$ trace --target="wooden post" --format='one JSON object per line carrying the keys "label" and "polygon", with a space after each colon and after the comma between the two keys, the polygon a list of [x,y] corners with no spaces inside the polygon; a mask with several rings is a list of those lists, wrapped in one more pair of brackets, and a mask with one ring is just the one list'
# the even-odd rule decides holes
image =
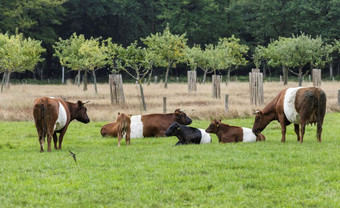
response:
{"label": "wooden post", "polygon": [[280,82],[282,82],[282,75],[280,75],[280,76],[279,79],[280,77]]}
{"label": "wooden post", "polygon": [[338,106],[340,106],[340,90],[338,90]]}
{"label": "wooden post", "polygon": [[163,97],[163,113],[166,113],[166,104],[167,98],[165,97]]}
{"label": "wooden post", "polygon": [[189,92],[193,91],[197,91],[196,80],[197,79],[196,76],[196,71],[189,71],[187,72],[188,80],[188,88]]}
{"label": "wooden post", "polygon": [[250,99],[250,103],[254,105],[260,105],[264,103],[263,90],[263,74],[259,72],[261,71],[258,69],[252,69],[252,72],[249,73],[249,83]]}
{"label": "wooden post", "polygon": [[229,95],[227,94],[225,94],[225,111],[228,112],[228,101]]}
{"label": "wooden post", "polygon": [[110,74],[109,77],[110,90],[111,98],[111,103],[112,105],[118,103],[125,103],[124,93],[123,89],[123,85],[122,76],[119,74]]}
{"label": "wooden post", "polygon": [[178,84],[179,80],[179,77],[176,77],[176,81]]}
{"label": "wooden post", "polygon": [[308,75],[308,81],[311,82],[311,75]]}
{"label": "wooden post", "polygon": [[158,82],[158,76],[155,76],[154,79],[154,83],[157,84]]}
{"label": "wooden post", "polygon": [[313,82],[313,86],[316,87],[320,87],[321,85],[321,69],[314,69],[312,70]]}
{"label": "wooden post", "polygon": [[215,98],[221,98],[220,91],[220,76],[218,75],[212,75],[212,86],[213,84],[212,93],[212,97]]}

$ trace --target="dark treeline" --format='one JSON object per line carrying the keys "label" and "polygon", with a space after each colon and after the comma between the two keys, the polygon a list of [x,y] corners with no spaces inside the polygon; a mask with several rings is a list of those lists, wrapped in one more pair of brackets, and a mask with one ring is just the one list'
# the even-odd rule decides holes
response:
{"label": "dark treeline", "polygon": [[[83,34],[87,37],[100,37],[104,39],[111,37],[114,42],[125,45],[154,33],[163,31],[168,22],[172,33],[179,34],[186,33],[189,45],[198,44],[203,45],[211,43],[215,44],[220,37],[229,37],[233,34],[250,47],[248,70],[252,67],[251,55],[256,45],[267,45],[272,39],[276,39],[280,36],[286,37],[303,32],[314,37],[320,35],[324,41],[329,42],[340,38],[340,0],[225,0],[142,0],[34,0],[30,1],[22,0],[1,0],[0,5],[0,32],[13,34],[17,31],[35,39],[43,41],[43,45],[47,50],[44,55],[45,61],[38,66],[34,73],[16,74],[14,78],[25,78],[52,79],[61,77],[61,67],[57,58],[53,56],[52,44],[60,37],[64,39],[69,38],[72,33]],[[172,71],[172,75],[184,75],[186,70],[180,68]],[[98,77],[108,74],[108,70],[99,70]],[[237,70],[236,73],[245,74],[244,70]]]}

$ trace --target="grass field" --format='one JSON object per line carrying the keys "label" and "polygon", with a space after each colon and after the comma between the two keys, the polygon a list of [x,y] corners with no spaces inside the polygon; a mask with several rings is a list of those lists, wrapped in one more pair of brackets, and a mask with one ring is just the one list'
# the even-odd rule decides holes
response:
{"label": "grass field", "polygon": [[[0,207],[340,207],[340,156],[339,151],[340,113],[331,113],[326,115],[325,119],[322,144],[317,142],[315,134],[315,126],[308,126],[303,144],[298,144],[292,125],[287,128],[288,133],[286,143],[280,143],[281,135],[278,122],[271,123],[263,133],[267,137],[267,141],[249,144],[244,143],[230,144],[218,144],[216,136],[213,135],[213,144],[199,145],[175,146],[177,138],[156,138],[132,139],[132,146],[125,146],[125,139],[121,148],[117,148],[117,139],[101,137],[99,131],[104,122],[92,122],[86,125],[76,122],[70,124],[63,143],[63,150],[59,151],[52,149],[51,153],[40,153],[37,135],[33,122],[0,122]],[[224,122],[234,125],[251,127],[254,119],[232,119]],[[209,121],[195,120],[191,126],[207,128]],[[68,149],[77,154],[77,164],[68,154]]]}

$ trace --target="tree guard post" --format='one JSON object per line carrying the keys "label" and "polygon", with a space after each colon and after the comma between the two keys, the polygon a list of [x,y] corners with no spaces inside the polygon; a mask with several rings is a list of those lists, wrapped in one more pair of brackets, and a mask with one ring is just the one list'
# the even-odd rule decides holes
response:
{"label": "tree guard post", "polygon": [[252,69],[252,72],[249,73],[249,84],[250,100],[250,104],[257,105],[255,106],[260,105],[264,103],[263,90],[263,75],[260,71],[259,69]]}

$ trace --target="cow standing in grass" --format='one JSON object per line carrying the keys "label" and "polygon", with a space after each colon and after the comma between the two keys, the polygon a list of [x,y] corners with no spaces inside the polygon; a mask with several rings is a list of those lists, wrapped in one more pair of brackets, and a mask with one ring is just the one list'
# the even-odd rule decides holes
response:
{"label": "cow standing in grass", "polygon": [[[317,124],[317,138],[320,143],[321,140],[322,127],[326,110],[326,94],[322,89],[313,87],[303,88],[302,86],[297,88],[288,88],[283,90],[266,106],[261,110],[256,110],[254,113],[256,114],[255,121],[253,127],[253,133],[258,134],[264,130],[269,123],[274,120],[278,120],[281,126],[282,136],[281,142],[285,142],[286,126],[293,123],[297,139],[300,143],[303,142],[303,139],[305,131],[305,126],[308,124]],[[299,131],[299,125],[301,125],[301,132]]]}
{"label": "cow standing in grass", "polygon": [[90,120],[86,112],[87,110],[84,104],[90,101],[85,102],[79,101],[75,103],[68,102],[61,99],[49,97],[44,97],[38,98],[34,101],[33,115],[35,123],[36,128],[38,133],[40,146],[40,152],[44,151],[43,145],[44,147],[45,137],[47,136],[48,147],[48,151],[51,152],[51,140],[53,136],[54,146],[57,150],[57,142],[58,140],[57,133],[59,133],[59,144],[58,149],[62,149],[62,141],[67,129],[70,122],[75,119],[83,123],[89,123]]}
{"label": "cow standing in grass", "polygon": [[[173,122],[177,122],[184,125],[188,125],[192,123],[192,121],[184,112],[177,108],[174,113],[162,114],[153,114],[143,115],[131,116],[131,138],[155,137],[165,137],[164,133]],[[117,137],[117,122],[113,122],[103,126],[101,129],[101,135],[104,137],[108,136]]]}
{"label": "cow standing in grass", "polygon": [[217,135],[219,142],[223,143],[240,142],[250,142],[263,141],[265,140],[265,136],[261,134],[255,135],[252,131],[252,130],[248,128],[235,126],[231,126],[227,124],[221,123],[221,120],[217,120],[215,119],[210,123],[209,127],[205,130],[208,133],[214,133]]}
{"label": "cow standing in grass", "polygon": [[126,145],[130,145],[130,131],[131,133],[130,126],[131,122],[130,117],[129,115],[122,113],[123,114],[118,113],[117,122],[117,127],[118,142],[118,146],[120,146],[121,140],[123,136],[124,135],[125,135]]}

